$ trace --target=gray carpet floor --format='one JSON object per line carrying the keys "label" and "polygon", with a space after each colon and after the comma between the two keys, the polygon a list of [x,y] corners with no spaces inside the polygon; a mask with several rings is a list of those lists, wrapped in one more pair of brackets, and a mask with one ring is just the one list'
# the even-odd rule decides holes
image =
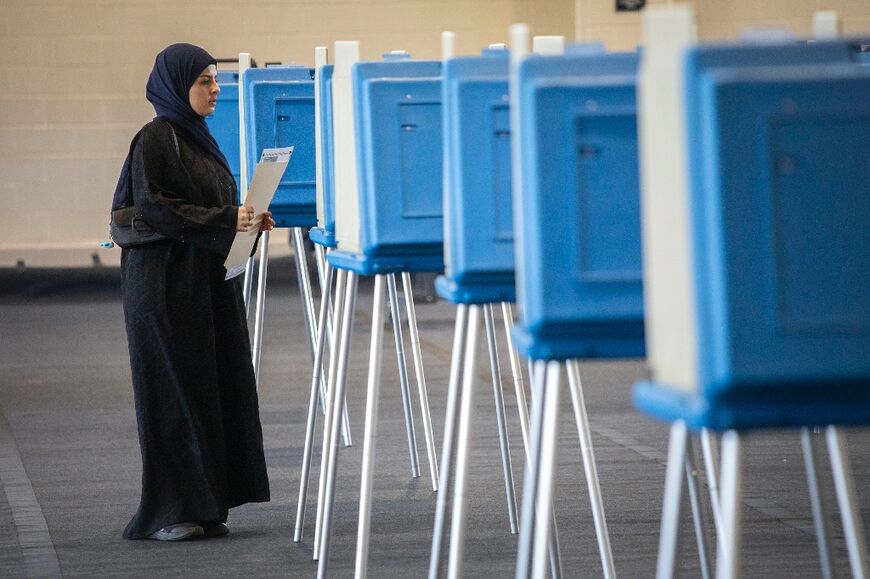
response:
{"label": "gray carpet floor", "polygon": [[[304,541],[292,543],[311,367],[294,272],[289,261],[277,260],[270,268],[260,386],[261,411],[273,500],[269,503],[239,507],[231,512],[229,537],[178,544],[121,540],[121,532],[139,501],[140,462],[117,270],[0,270],[0,487],[0,577],[74,576],[309,577],[316,573],[311,544],[319,459],[315,459]],[[631,408],[631,384],[647,372],[641,360],[580,363],[617,575],[638,579],[654,575],[669,426],[648,419]],[[390,327],[386,327],[369,567],[369,577],[424,577],[427,570],[436,494],[432,492],[416,388],[413,393],[421,477],[411,478],[394,347]],[[798,431],[752,433],[746,437],[743,572],[746,577],[820,577],[821,569],[814,537]],[[512,577],[517,540],[509,531],[488,362],[482,346],[478,374],[464,575],[470,577]],[[348,404],[355,445],[340,452],[330,576],[349,577],[353,575],[372,297],[371,284],[362,284],[358,299],[348,383]],[[563,407],[556,506],[565,577],[597,577],[601,570],[570,399],[566,392]],[[440,452],[455,310],[449,303],[419,301],[417,313],[436,441]],[[847,437],[863,519],[870,520],[870,430],[851,429]],[[517,497],[521,498],[524,458],[513,386],[500,332],[504,388]],[[680,564],[684,577],[701,575],[688,512],[684,509]],[[834,508],[835,555],[839,576],[848,576],[848,563],[839,518]],[[823,464],[825,493],[834,505],[829,463]],[[409,349],[409,375],[415,384]]]}

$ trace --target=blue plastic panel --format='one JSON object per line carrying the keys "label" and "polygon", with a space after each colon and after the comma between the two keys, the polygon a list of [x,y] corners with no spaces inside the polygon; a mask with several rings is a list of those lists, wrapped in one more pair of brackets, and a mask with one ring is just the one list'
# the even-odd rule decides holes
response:
{"label": "blue plastic panel", "polygon": [[445,230],[447,236],[448,266],[444,277],[436,279],[436,288],[441,296],[455,303],[490,303],[515,300],[515,289],[511,184],[511,153],[508,90],[508,52],[504,50],[485,51],[484,56],[451,59],[445,64],[443,93],[445,137],[444,146],[447,207]]}
{"label": "blue plastic panel", "polygon": [[220,92],[215,113],[206,117],[205,121],[227,160],[238,189],[240,185],[240,153],[238,95],[238,73],[234,71],[219,71],[217,76]]}
{"label": "blue plastic panel", "polygon": [[523,191],[520,199],[515,199],[515,222],[522,248],[517,261],[517,290],[522,318],[515,330],[517,348],[531,359],[643,356],[644,348],[637,135],[635,95],[637,55],[633,53],[571,54],[558,57],[530,57],[523,62],[519,71]]}
{"label": "blue plastic panel", "polygon": [[332,101],[332,80],[334,65],[324,65],[317,81],[319,83],[321,136],[322,192],[324,223],[324,228],[315,227],[308,232],[311,241],[325,247],[335,247],[335,214],[334,203],[335,199],[334,178],[334,147]]}
{"label": "blue plastic panel", "polygon": [[361,256],[338,250],[330,253],[330,264],[352,270],[366,275],[391,271],[424,271],[437,272],[443,270],[441,65],[440,61],[415,61],[402,59],[385,62],[360,62],[352,68],[360,205],[360,234]]}
{"label": "blue plastic panel", "polygon": [[313,69],[301,67],[270,67],[261,69],[249,69],[244,76],[247,158],[250,178],[264,148],[295,146],[294,153],[273,200],[270,209],[278,227],[310,227],[316,225],[314,101]]}
{"label": "blue plastic panel", "polygon": [[698,47],[686,55],[687,130],[689,135],[692,239],[697,300],[699,393],[691,397],[650,382],[637,386],[635,401],[642,410],[667,419],[685,418],[695,427],[730,428],[870,423],[870,238],[870,100],[870,70],[855,65],[845,43],[815,43],[807,45]]}

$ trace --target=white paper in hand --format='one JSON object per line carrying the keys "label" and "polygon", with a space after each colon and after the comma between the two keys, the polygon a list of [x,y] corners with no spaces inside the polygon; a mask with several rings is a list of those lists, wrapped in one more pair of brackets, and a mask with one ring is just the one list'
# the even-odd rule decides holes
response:
{"label": "white paper in hand", "polygon": [[[246,196],[243,202],[244,205],[253,207],[255,216],[267,210],[275,193],[288,164],[293,151],[293,147],[264,149],[260,161],[257,165]],[[224,265],[227,270],[226,280],[230,279],[244,272],[246,264],[257,238],[258,230],[254,229],[246,232],[237,232],[228,256]]]}

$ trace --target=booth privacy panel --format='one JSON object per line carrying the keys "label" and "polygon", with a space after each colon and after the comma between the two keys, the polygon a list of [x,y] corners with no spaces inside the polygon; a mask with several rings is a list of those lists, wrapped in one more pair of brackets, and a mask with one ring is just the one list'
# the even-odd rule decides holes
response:
{"label": "booth privacy panel", "polygon": [[238,73],[234,71],[219,71],[216,76],[220,91],[215,112],[204,119],[210,131],[227,160],[238,188],[241,188],[240,177],[240,164],[239,111]]}
{"label": "booth privacy panel", "polygon": [[443,296],[454,301],[468,303],[515,300],[509,104],[508,99],[508,51],[484,51],[484,56],[455,58],[446,62],[444,70],[445,182],[445,234],[446,279],[439,281],[438,289]]}
{"label": "booth privacy panel", "polygon": [[636,54],[609,54],[527,58],[520,66],[519,77],[523,185],[521,199],[515,200],[515,219],[523,244],[522,259],[517,265],[518,302],[523,316],[516,330],[517,346],[530,357],[552,359],[643,355],[643,314],[635,84],[637,63]]}
{"label": "booth privacy panel", "polygon": [[[440,62],[399,60],[399,61],[357,63],[352,69],[353,119],[357,182],[357,198],[336,214],[336,226],[339,237],[339,249],[366,256],[423,254],[436,256],[442,265],[442,138]],[[347,223],[349,231],[359,230],[358,239],[344,241],[343,221]],[[355,192],[336,189],[336,203],[340,205],[343,197]]]}
{"label": "booth privacy panel", "polygon": [[248,69],[243,76],[245,95],[246,137],[249,175],[253,175],[253,170],[264,148],[294,146],[292,158],[278,188],[270,208],[279,227],[308,227],[316,225],[314,101],[313,70],[302,67],[271,67],[259,69]]}
{"label": "booth privacy panel", "polygon": [[685,57],[687,130],[689,138],[691,273],[696,289],[696,302],[685,305],[696,310],[698,387],[694,393],[679,392],[656,378],[638,387],[635,398],[640,409],[667,419],[685,418],[694,427],[733,428],[827,424],[866,424],[870,413],[870,293],[865,280],[870,269],[870,102],[865,98],[870,87],[870,71],[854,65],[845,43],[697,47]]}

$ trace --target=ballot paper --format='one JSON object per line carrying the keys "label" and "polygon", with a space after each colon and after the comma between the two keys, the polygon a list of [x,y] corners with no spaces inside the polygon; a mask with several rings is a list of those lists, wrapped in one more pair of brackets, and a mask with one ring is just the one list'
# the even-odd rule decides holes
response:
{"label": "ballot paper", "polygon": [[[260,161],[257,165],[244,201],[244,205],[253,207],[255,216],[267,210],[288,164],[293,151],[293,146],[284,148],[263,149]],[[229,280],[244,272],[249,257],[253,249],[259,231],[255,229],[247,232],[237,232],[228,256],[224,265],[227,271],[225,279]]]}

